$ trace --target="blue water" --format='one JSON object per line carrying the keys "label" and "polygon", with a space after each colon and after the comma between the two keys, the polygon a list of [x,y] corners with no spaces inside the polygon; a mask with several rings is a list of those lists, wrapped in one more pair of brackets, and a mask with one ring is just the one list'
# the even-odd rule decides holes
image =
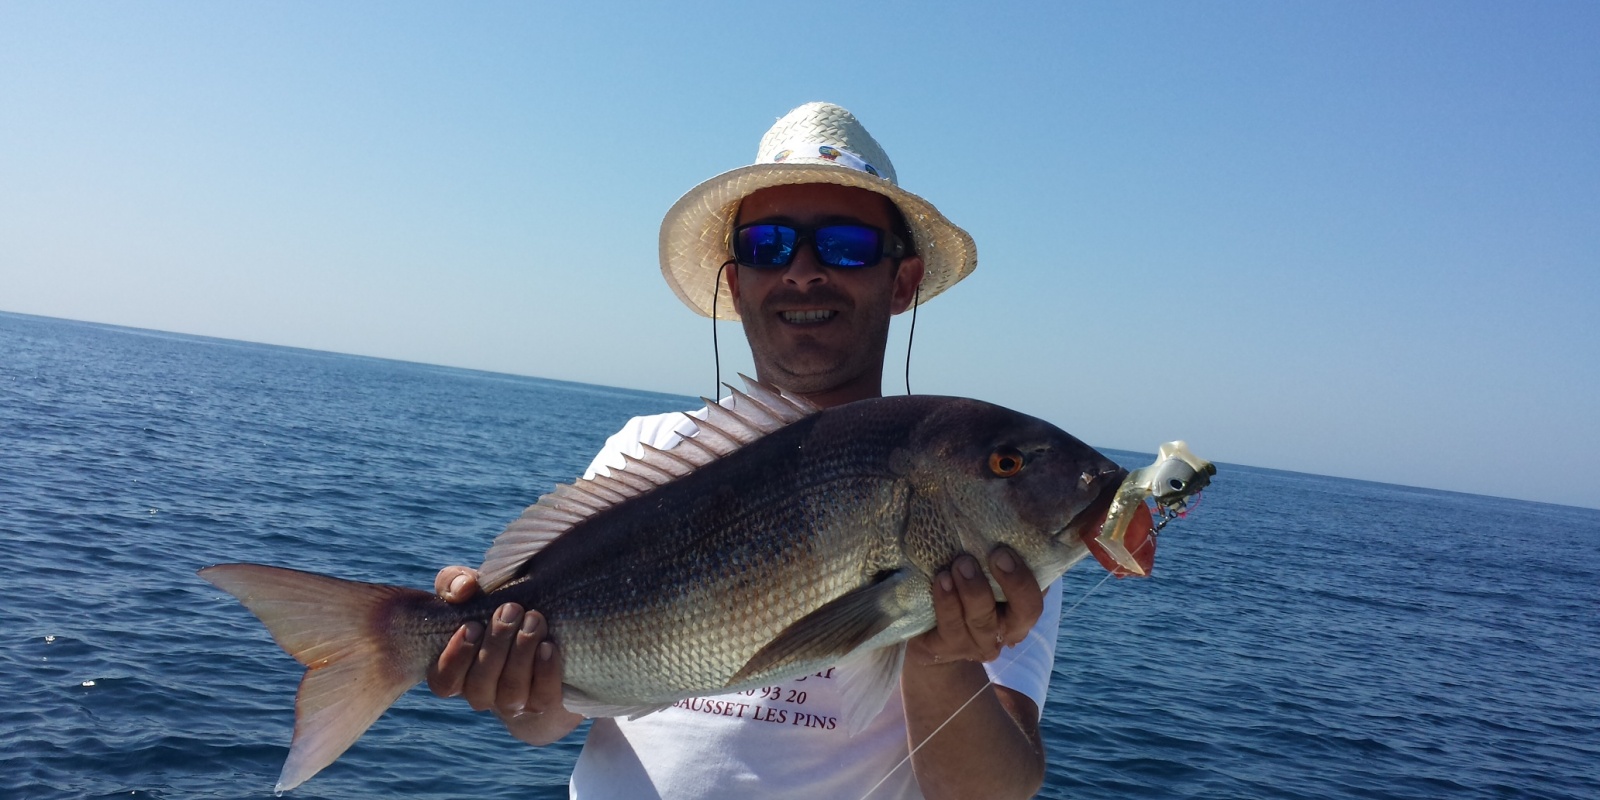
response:
{"label": "blue water", "polygon": [[[8,568],[0,603],[0,797],[268,797],[288,747],[298,669],[239,604],[193,576],[196,568],[219,561],[259,561],[425,587],[441,564],[475,563],[501,526],[554,483],[570,480],[627,416],[690,407],[685,398],[0,313],[0,534]],[[1091,563],[1068,575],[1066,616],[1043,730],[1050,763],[1044,798],[1600,798],[1600,511],[1225,465],[1195,514],[1163,535],[1154,579],[1105,582]],[[514,743],[492,719],[417,689],[408,695],[337,763],[293,793],[293,797],[560,797],[582,733],[542,750]],[[1109,452],[1130,465],[1148,457]]]}

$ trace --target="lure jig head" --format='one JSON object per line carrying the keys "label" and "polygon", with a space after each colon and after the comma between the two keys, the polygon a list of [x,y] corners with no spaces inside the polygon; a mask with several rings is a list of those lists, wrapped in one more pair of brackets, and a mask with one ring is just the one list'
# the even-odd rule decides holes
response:
{"label": "lure jig head", "polygon": [[1185,514],[1216,472],[1215,465],[1194,455],[1184,441],[1174,441],[1162,445],[1156,460],[1148,466],[1133,471],[1124,480],[1119,488],[1097,539],[1099,545],[1123,568],[1136,575],[1147,574],[1124,544],[1124,537],[1137,509],[1148,499],[1153,502],[1159,519],[1155,522],[1152,534],[1159,531],[1172,520]]}

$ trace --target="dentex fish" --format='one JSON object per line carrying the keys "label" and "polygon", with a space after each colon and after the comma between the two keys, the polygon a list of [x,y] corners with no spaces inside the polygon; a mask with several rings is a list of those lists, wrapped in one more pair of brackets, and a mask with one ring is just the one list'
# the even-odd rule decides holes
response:
{"label": "dentex fish", "polygon": [[[820,411],[806,401],[747,379],[747,390],[695,413],[697,431],[669,450],[651,449],[619,470],[556,487],[495,538],[480,569],[481,594],[455,606],[428,592],[253,564],[223,564],[199,570],[201,577],[234,596],[260,618],[280,645],[307,668],[297,694],[295,731],[277,790],[293,789],[336,759],[402,694],[421,681],[457,628],[471,619],[484,623],[507,601],[542,612],[564,659],[564,702],[572,711],[589,716],[638,716],[678,701],[757,687],[840,664],[850,730],[863,728],[896,689],[907,640],[935,626],[931,581],[961,553],[972,553],[986,569],[990,551],[1003,543],[1019,553],[1044,587],[1090,553],[1126,471],[1091,448],[1047,422],[977,400],[927,396],[878,397]],[[1154,545],[1148,509],[1140,503],[1143,522],[1119,537],[1140,568],[1130,574],[1148,574]],[[1098,560],[1121,575],[1120,561],[1096,552]]]}

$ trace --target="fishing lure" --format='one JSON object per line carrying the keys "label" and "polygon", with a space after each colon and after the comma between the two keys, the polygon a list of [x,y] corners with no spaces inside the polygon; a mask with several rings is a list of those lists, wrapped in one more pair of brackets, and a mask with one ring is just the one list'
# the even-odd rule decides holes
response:
{"label": "fishing lure", "polygon": [[1154,522],[1152,534],[1160,530],[1171,521],[1184,515],[1193,505],[1216,471],[1213,464],[1194,455],[1182,440],[1165,443],[1160,447],[1157,459],[1150,465],[1133,471],[1126,477],[1118,489],[1096,541],[1123,568],[1135,575],[1146,575],[1145,570],[1128,550],[1124,538],[1137,511],[1148,499],[1153,501],[1159,520]]}

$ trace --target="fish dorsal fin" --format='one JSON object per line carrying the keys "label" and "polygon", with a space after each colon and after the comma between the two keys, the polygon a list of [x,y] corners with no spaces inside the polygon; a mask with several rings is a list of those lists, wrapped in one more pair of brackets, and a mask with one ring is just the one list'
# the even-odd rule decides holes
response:
{"label": "fish dorsal fin", "polygon": [[731,389],[732,409],[704,397],[705,407],[695,415],[685,414],[698,428],[668,450],[644,444],[641,456],[624,455],[624,466],[607,474],[560,485],[529,507],[494,540],[478,573],[482,591],[492,591],[512,580],[527,560],[579,523],[600,512],[684,476],[794,422],[816,413],[820,409],[805,399],[761,383],[741,374],[746,390]]}

